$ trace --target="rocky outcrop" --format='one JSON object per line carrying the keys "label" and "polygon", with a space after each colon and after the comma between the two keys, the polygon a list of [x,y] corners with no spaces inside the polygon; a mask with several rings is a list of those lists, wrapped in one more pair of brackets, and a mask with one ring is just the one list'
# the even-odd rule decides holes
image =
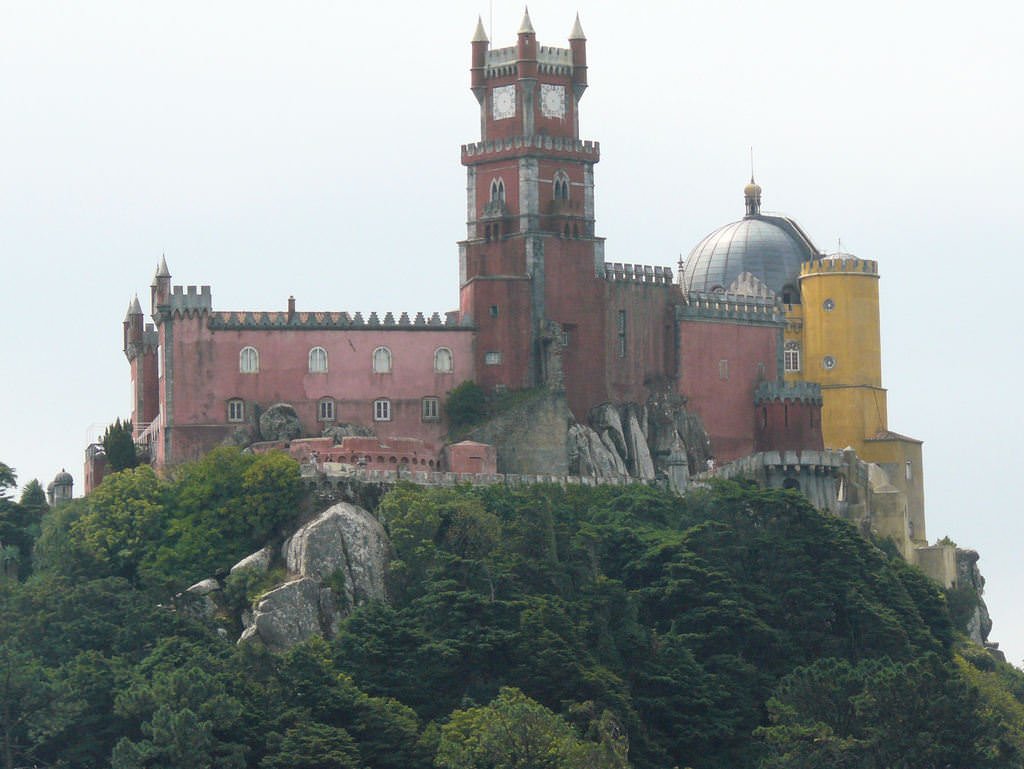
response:
{"label": "rocky outcrop", "polygon": [[273,549],[267,546],[243,559],[230,568],[229,574],[232,575],[245,571],[256,571],[261,573],[268,571],[273,559]]}
{"label": "rocky outcrop", "polygon": [[629,474],[623,461],[617,452],[603,442],[601,437],[591,428],[578,424],[572,424],[569,429],[569,470],[571,474],[601,479],[620,478],[628,478]]}
{"label": "rocky outcrop", "polygon": [[612,403],[605,403],[592,408],[589,417],[590,427],[601,437],[603,443],[617,454],[623,461],[628,455],[628,449],[618,409]]}
{"label": "rocky outcrop", "polygon": [[339,423],[325,428],[322,433],[322,437],[330,437],[337,443],[341,443],[342,439],[346,437],[374,437],[375,434],[373,430],[362,425],[351,423]]}
{"label": "rocky outcrop", "polygon": [[646,428],[647,422],[645,409],[637,404],[627,404],[624,409],[626,413],[623,422],[625,439],[627,446],[627,465],[632,477],[642,480],[652,480],[655,476],[655,470],[647,442]]}
{"label": "rocky outcrop", "polygon": [[978,567],[979,555],[975,550],[957,548],[956,555],[957,585],[962,588],[968,588],[974,591],[978,598],[978,604],[968,622],[967,629],[969,638],[976,643],[986,645],[992,626],[992,621],[985,603],[982,597],[984,590],[985,580]]}
{"label": "rocky outcrop", "polygon": [[324,620],[321,615],[321,592],[331,590],[315,579],[301,578],[286,583],[266,593],[259,601],[249,620],[251,624],[244,630],[239,642],[258,640],[273,650],[282,650],[306,640],[314,635],[324,635]]}
{"label": "rocky outcrop", "polygon": [[321,581],[330,580],[343,588],[343,604],[347,611],[373,600],[385,600],[386,571],[390,553],[390,545],[382,525],[368,512],[354,505],[342,502],[332,506],[300,529],[286,542],[283,551],[287,567],[290,572]]}
{"label": "rocky outcrop", "polygon": [[217,579],[209,578],[193,585],[177,595],[174,600],[176,607],[181,611],[199,620],[209,620],[215,617],[219,611],[219,602],[221,586]]}
{"label": "rocky outcrop", "polygon": [[[357,607],[373,601],[386,599],[386,576],[390,553],[390,544],[382,525],[366,510],[348,503],[338,503],[309,521],[285,542],[281,552],[287,568],[295,578],[264,594],[253,610],[242,616],[244,630],[239,642],[258,641],[274,649],[283,649],[317,634],[329,638],[337,633],[341,620]],[[272,553],[266,548],[244,559],[234,566],[231,573],[248,569],[268,569],[272,561]]]}
{"label": "rocky outcrop", "polygon": [[301,437],[303,433],[303,427],[294,407],[286,403],[278,403],[271,406],[259,416],[259,429],[262,441],[286,441]]}

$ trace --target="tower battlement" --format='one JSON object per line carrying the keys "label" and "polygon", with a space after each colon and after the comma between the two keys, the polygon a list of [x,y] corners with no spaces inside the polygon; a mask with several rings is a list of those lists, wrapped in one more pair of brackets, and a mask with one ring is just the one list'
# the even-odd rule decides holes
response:
{"label": "tower battlement", "polygon": [[788,401],[796,403],[813,403],[817,405],[822,405],[822,393],[820,384],[814,382],[800,381],[791,382],[775,381],[761,383],[756,389],[754,399],[755,405],[778,401]]}
{"label": "tower battlement", "polygon": [[777,324],[781,326],[784,322],[784,317],[778,305],[770,298],[722,293],[709,294],[692,292],[683,295],[680,303],[676,305],[676,318],[682,320],[727,320]]}
{"label": "tower battlement", "polygon": [[393,312],[386,312],[382,320],[376,312],[371,312],[365,320],[361,312],[350,314],[346,312],[294,312],[276,311],[270,312],[236,311],[232,312],[216,312],[211,314],[208,325],[213,330],[271,329],[292,330],[298,329],[315,330],[343,329],[354,330],[366,329],[383,330],[435,330],[440,329],[455,330],[462,329],[471,330],[471,325],[459,319],[457,312],[445,313],[444,319],[437,311],[428,317],[422,312],[417,312],[412,319],[407,312],[402,312],[397,319]]}
{"label": "tower battlement", "polygon": [[871,275],[877,277],[878,273],[877,261],[873,260],[862,259],[848,254],[835,254],[805,262],[801,265],[800,276],[803,277],[816,274],[829,273],[847,273]]}
{"label": "tower battlement", "polygon": [[610,281],[628,281],[661,284],[670,284],[674,281],[672,269],[668,267],[622,263],[605,263],[604,278]]}
{"label": "tower battlement", "polygon": [[172,287],[172,291],[168,303],[168,310],[172,313],[176,312],[184,314],[210,312],[212,308],[211,286],[207,285],[199,286],[192,285],[186,286],[177,285]]}
{"label": "tower battlement", "polygon": [[463,163],[468,165],[468,159],[501,154],[518,154],[525,150],[542,150],[548,153],[558,154],[562,153],[566,156],[584,156],[592,162],[598,162],[600,154],[600,143],[596,141],[574,139],[558,136],[533,135],[529,136],[515,136],[502,139],[465,144],[461,146]]}

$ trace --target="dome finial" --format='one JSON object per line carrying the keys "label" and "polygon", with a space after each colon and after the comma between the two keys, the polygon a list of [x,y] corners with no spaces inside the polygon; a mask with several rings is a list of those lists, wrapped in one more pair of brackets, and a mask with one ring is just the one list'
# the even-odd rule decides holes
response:
{"label": "dome finial", "polygon": [[760,215],[761,199],[761,187],[755,181],[752,174],[750,183],[744,187],[745,208],[746,216],[756,216]]}

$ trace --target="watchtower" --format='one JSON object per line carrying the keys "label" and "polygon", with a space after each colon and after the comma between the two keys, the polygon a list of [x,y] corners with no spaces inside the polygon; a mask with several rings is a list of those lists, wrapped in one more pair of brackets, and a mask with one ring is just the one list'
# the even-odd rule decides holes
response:
{"label": "watchtower", "polygon": [[[579,139],[579,102],[587,86],[586,42],[578,17],[571,31],[568,49],[538,45],[528,13],[524,15],[514,46],[492,49],[480,21],[472,41],[471,87],[480,107],[481,141],[462,146],[462,162],[467,168],[467,237],[460,245],[461,312],[478,328],[476,359],[477,381],[484,387],[526,387],[548,382],[551,345],[559,347],[566,388],[580,404],[600,401],[601,373],[588,370],[604,347],[603,279],[604,273],[603,240],[594,235],[594,165],[599,159],[599,144]],[[558,328],[557,339],[549,331]]]}

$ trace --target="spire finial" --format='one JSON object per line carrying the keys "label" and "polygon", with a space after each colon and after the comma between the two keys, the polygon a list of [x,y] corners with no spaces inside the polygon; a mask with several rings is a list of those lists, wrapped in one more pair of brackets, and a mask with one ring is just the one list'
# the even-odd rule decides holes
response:
{"label": "spire finial", "polygon": [[528,6],[524,6],[524,15],[519,29],[517,34],[535,34],[529,15]]}
{"label": "spire finial", "polygon": [[577,11],[574,24],[569,36],[569,40],[586,40],[580,21],[579,13]]}
{"label": "spire finial", "polygon": [[482,23],[482,17],[478,15],[478,23],[473,37],[471,42],[489,42],[486,32]]}
{"label": "spire finial", "polygon": [[755,182],[752,174],[750,183],[744,187],[745,209],[746,216],[756,216],[760,215],[761,198],[761,187]]}

